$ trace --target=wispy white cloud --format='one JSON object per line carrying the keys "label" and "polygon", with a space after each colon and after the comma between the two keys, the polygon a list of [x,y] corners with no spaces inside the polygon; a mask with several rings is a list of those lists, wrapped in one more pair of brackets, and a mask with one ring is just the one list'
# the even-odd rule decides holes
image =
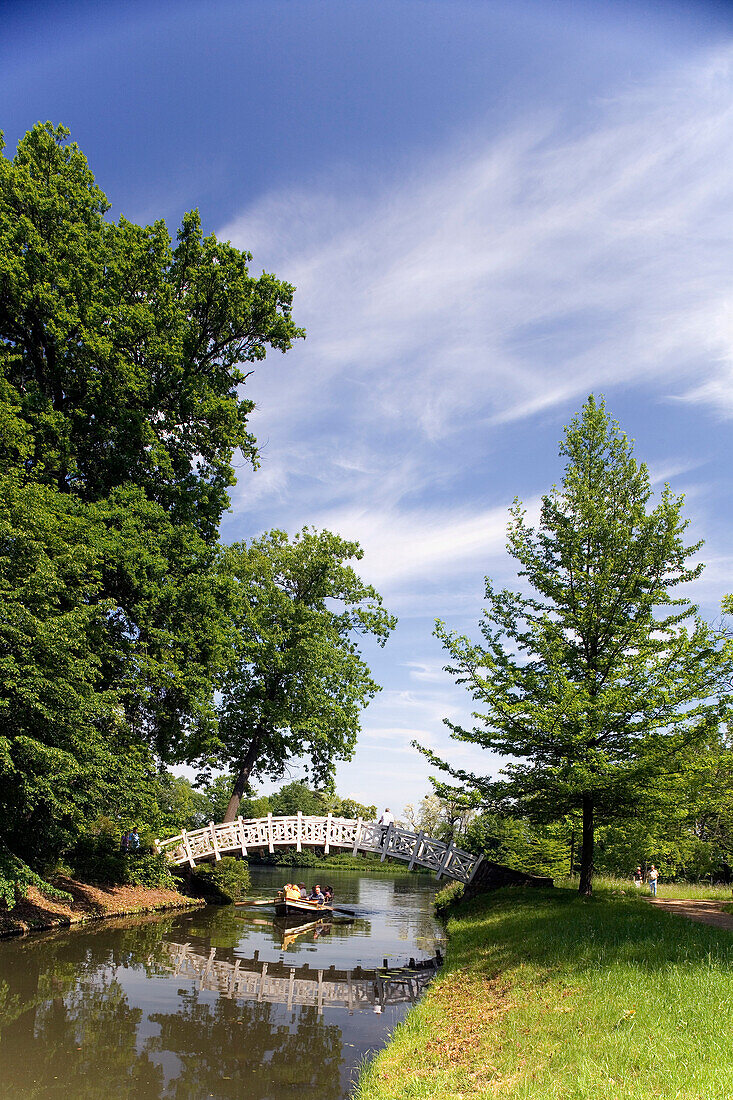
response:
{"label": "wispy white cloud", "polygon": [[495,424],[520,419],[594,389],[662,380],[668,391],[733,415],[731,296],[733,285],[730,149],[733,138],[733,55],[729,50],[600,106],[594,129],[570,137],[548,120],[447,152],[408,179],[394,180],[379,197],[329,192],[272,194],[223,231],[298,285],[298,312],[310,335],[285,386],[258,379],[273,416],[300,416],[304,398],[317,381],[321,409],[331,401],[359,437],[373,424],[444,439],[468,418]]}
{"label": "wispy white cloud", "polygon": [[497,508],[471,513],[467,510],[429,509],[391,510],[359,509],[353,507],[314,516],[314,524],[358,540],[364,550],[362,573],[381,588],[405,581],[436,580],[448,573],[456,578],[466,572],[484,569],[493,560],[504,557],[506,537],[507,508]]}

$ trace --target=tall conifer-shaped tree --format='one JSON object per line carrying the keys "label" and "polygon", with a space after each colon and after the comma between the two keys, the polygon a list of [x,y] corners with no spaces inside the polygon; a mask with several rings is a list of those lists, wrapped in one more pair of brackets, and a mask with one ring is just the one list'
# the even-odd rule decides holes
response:
{"label": "tall conifer-shaped tree", "polygon": [[479,708],[473,730],[446,721],[455,738],[480,745],[510,758],[498,782],[463,771],[423,750],[444,772],[538,820],[554,820],[572,812],[582,813],[580,893],[591,894],[595,824],[631,813],[638,797],[661,771],[674,769],[678,750],[723,719],[727,702],[722,687],[732,661],[680,587],[698,578],[704,565],[690,561],[702,544],[686,545],[683,500],[666,485],[655,505],[648,470],[634,459],[632,444],[592,395],[566,430],[559,453],[567,460],[562,484],[543,497],[537,529],[529,525],[525,511],[516,499],[510,513],[507,550],[518,563],[523,592],[499,591],[486,579],[486,607],[480,626],[484,641],[478,645],[436,623],[436,632],[450,656],[449,672],[470,691]]}

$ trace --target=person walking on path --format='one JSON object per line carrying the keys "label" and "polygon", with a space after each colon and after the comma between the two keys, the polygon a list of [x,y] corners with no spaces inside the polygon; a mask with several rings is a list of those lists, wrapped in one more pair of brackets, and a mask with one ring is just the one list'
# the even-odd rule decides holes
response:
{"label": "person walking on path", "polygon": [[648,874],[648,881],[651,895],[655,897],[657,896],[657,891],[658,873],[654,864],[652,864]]}
{"label": "person walking on path", "polygon": [[643,878],[641,867],[638,865],[635,871],[633,877],[634,884],[637,889],[640,889],[642,884]]}

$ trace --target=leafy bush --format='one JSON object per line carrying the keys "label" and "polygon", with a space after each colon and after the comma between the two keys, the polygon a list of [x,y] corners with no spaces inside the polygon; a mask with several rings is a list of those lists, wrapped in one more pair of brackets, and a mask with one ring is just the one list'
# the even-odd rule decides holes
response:
{"label": "leafy bush", "polygon": [[0,839],[0,904],[4,903],[9,909],[13,907],[17,899],[25,897],[29,886],[34,886],[47,895],[58,900],[70,900],[71,895],[64,891],[60,890],[44,880],[23,861],[8,850]]}
{"label": "leafy bush", "polygon": [[68,860],[76,876],[85,881],[109,884],[120,884],[126,882],[127,870],[127,857],[120,847],[120,837],[113,832],[105,830],[85,833],[81,836],[68,856]]}
{"label": "leafy bush", "polygon": [[177,889],[177,885],[171,873],[170,866],[165,855],[161,853],[144,853],[138,854],[131,854],[124,857],[126,868],[126,875],[125,882],[136,886],[152,888]]}
{"label": "leafy bush", "polygon": [[171,874],[169,865],[165,855],[155,853],[144,847],[137,851],[127,853],[121,850],[120,834],[112,827],[103,822],[96,830],[82,835],[68,856],[74,874],[84,881],[123,885],[128,884],[142,887],[176,889],[176,883]]}
{"label": "leafy bush", "polygon": [[323,860],[315,852],[309,851],[303,851],[299,852],[290,850],[276,852],[272,861],[276,866],[309,867],[315,867]]}
{"label": "leafy bush", "polygon": [[196,870],[197,876],[203,876],[232,901],[239,900],[250,888],[250,877],[248,864],[244,860],[229,856],[225,856],[214,864],[199,865]]}
{"label": "leafy bush", "polygon": [[451,908],[462,898],[464,891],[464,884],[459,882],[453,882],[442,889],[436,896],[434,903],[434,908],[437,916],[441,917],[445,917]]}

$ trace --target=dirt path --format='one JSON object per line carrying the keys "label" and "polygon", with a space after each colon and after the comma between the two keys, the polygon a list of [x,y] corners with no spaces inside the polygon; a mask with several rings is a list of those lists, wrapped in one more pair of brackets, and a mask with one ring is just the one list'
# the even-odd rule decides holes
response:
{"label": "dirt path", "polygon": [[648,898],[649,904],[698,922],[733,931],[733,914],[721,912],[720,907],[722,902],[711,900],[685,899]]}

